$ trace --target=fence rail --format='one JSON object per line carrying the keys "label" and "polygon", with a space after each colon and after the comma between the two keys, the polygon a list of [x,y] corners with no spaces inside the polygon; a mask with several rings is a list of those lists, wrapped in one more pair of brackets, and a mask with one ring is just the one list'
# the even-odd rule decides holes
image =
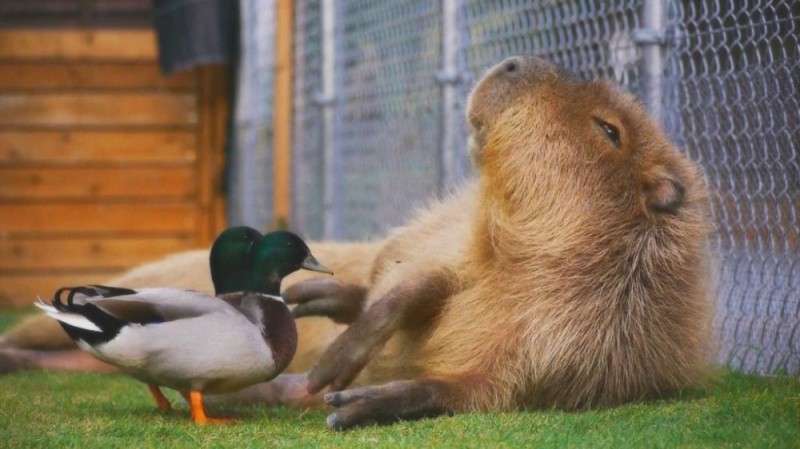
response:
{"label": "fence rail", "polygon": [[511,0],[492,2],[477,0],[321,0],[296,0],[295,5],[295,63],[292,227],[311,238],[350,239],[377,235],[398,224],[430,196],[447,189],[469,174],[463,107],[468,90],[484,69],[510,54],[534,54],[550,59],[585,79],[612,78],[642,99],[675,143],[703,166],[712,193],[711,204],[716,227],[713,248],[719,262],[717,299],[720,360],[745,371],[800,373],[800,255],[798,210],[800,206],[800,43],[800,1],[588,0]]}

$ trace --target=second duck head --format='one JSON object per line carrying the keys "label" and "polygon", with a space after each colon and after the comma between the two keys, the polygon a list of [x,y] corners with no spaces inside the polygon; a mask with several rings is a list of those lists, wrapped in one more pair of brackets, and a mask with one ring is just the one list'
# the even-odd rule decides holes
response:
{"label": "second duck head", "polygon": [[281,281],[284,277],[300,269],[304,269],[329,274],[334,274],[331,270],[323,265],[312,255],[310,250],[304,241],[294,233],[286,231],[275,231],[267,234],[254,244],[250,253],[251,261],[250,277],[246,290],[279,296]]}

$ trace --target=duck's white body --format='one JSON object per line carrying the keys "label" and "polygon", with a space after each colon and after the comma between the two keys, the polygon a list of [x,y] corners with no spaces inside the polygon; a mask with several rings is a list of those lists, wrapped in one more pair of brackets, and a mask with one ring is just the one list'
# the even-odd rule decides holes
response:
{"label": "duck's white body", "polygon": [[222,298],[191,291],[163,288],[129,290],[130,294],[119,294],[123,289],[111,294],[93,286],[70,295],[68,305],[54,301],[53,306],[40,301],[37,305],[63,324],[80,348],[113,365],[145,383],[171,388],[181,391],[197,390],[206,393],[230,392],[275,377],[285,366],[283,359],[277,362],[271,345],[285,343],[279,338],[271,338],[265,325],[270,319],[291,320],[288,310],[280,297],[255,293],[226,295]]}

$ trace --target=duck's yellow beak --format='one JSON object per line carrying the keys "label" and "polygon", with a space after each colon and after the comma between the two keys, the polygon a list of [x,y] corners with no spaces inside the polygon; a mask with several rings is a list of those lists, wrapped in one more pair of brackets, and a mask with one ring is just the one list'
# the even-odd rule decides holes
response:
{"label": "duck's yellow beak", "polygon": [[312,256],[314,255],[309,254],[304,261],[301,266],[301,267],[311,271],[319,272],[328,274],[333,275],[333,271],[323,265]]}

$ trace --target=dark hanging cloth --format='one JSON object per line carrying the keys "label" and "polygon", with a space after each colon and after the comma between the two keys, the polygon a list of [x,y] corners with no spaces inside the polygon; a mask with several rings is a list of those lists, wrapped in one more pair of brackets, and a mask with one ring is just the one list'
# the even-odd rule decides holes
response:
{"label": "dark hanging cloth", "polygon": [[162,71],[167,74],[207,64],[222,63],[233,63],[237,58],[239,34],[239,0],[154,0],[153,15],[159,50],[159,60]]}
{"label": "dark hanging cloth", "polygon": [[[207,64],[222,63],[229,63],[230,97],[230,111],[235,111],[238,95],[237,83],[239,59],[240,25],[240,13],[239,0],[153,0],[153,16],[158,44],[159,61],[162,71],[167,74]],[[234,113],[228,114],[224,153],[226,154],[223,172],[223,181],[220,186],[221,192],[227,195],[231,168],[229,162],[233,148]]]}

